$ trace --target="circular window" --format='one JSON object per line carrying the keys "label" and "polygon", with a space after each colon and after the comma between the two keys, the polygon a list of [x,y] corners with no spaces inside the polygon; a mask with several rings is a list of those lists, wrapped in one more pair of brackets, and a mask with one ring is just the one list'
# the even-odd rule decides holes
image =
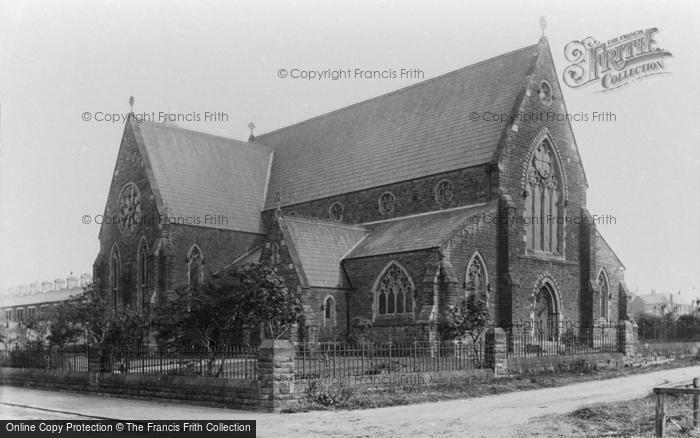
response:
{"label": "circular window", "polygon": [[118,197],[118,219],[119,217],[118,227],[123,234],[127,237],[133,235],[137,227],[141,221],[141,196],[138,187],[132,181],[123,186]]}
{"label": "circular window", "polygon": [[396,199],[394,195],[390,192],[384,192],[379,198],[379,210],[381,214],[385,215],[389,215],[393,211],[395,207]]}
{"label": "circular window", "polygon": [[546,80],[541,82],[538,93],[541,101],[546,105],[550,105],[552,101],[553,97],[552,88],[550,84]]}
{"label": "circular window", "polygon": [[445,206],[449,204],[452,200],[454,196],[454,192],[452,183],[448,180],[440,180],[436,185],[434,191],[435,201],[441,206]]}
{"label": "circular window", "polygon": [[339,202],[335,202],[330,206],[329,211],[329,218],[336,221],[341,221],[343,216],[344,209],[342,204]]}

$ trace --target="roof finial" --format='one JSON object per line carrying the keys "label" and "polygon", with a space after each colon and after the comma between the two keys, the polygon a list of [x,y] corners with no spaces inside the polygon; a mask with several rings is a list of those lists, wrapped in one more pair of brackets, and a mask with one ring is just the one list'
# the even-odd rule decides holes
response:
{"label": "roof finial", "polygon": [[255,127],[256,127],[254,122],[251,121],[248,125],[248,127],[250,130],[250,134],[248,140],[250,142],[251,142],[255,139],[254,132]]}
{"label": "roof finial", "polygon": [[281,207],[282,198],[280,192],[276,192],[275,195],[275,201],[276,205],[275,210],[275,218],[278,219],[282,216],[282,212]]}
{"label": "roof finial", "polygon": [[544,37],[546,26],[547,28],[547,22],[545,17],[543,16],[541,16],[539,20],[539,24],[542,32],[542,37]]}
{"label": "roof finial", "polygon": [[130,108],[131,106],[130,113],[133,114],[134,97],[132,96],[130,96],[129,100]]}

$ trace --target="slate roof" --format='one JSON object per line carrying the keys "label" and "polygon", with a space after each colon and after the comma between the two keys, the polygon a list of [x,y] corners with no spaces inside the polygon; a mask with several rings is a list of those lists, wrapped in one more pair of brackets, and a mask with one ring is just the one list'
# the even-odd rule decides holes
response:
{"label": "slate roof", "polygon": [[[419,83],[312,119],[259,136],[254,142],[271,146],[275,150],[268,193],[280,193],[283,205],[288,205],[487,163],[492,160],[506,123],[470,121],[470,112],[511,113],[525,86],[525,79],[533,67],[538,46],[532,45]],[[274,208],[274,196],[268,196],[265,209]]]}
{"label": "slate roof", "polygon": [[[202,226],[255,233],[263,233],[260,211],[263,205],[272,150],[260,144],[254,144],[185,129],[169,124],[143,122],[133,123],[135,137],[145,151],[159,192],[169,217],[199,217]],[[203,224],[206,214],[211,215],[221,215],[227,219],[228,223]]]}
{"label": "slate roof", "polygon": [[[421,249],[435,248],[440,247],[452,238],[455,233],[471,225],[477,226],[483,214],[489,211],[495,211],[495,201],[487,203],[478,204],[446,210],[363,224],[370,233],[346,255],[344,259],[349,259],[404,252]],[[473,216],[479,219],[476,221],[472,220]]]}
{"label": "slate roof", "polygon": [[309,286],[333,288],[341,288],[348,287],[347,280],[341,266],[341,261],[344,255],[366,235],[366,231],[362,227],[346,225],[315,219],[296,217],[281,217],[279,223],[293,259],[299,264]]}
{"label": "slate roof", "polygon": [[260,263],[263,252],[263,244],[252,249],[236,259],[234,261],[220,269],[218,272],[224,271],[231,268],[237,267],[241,267],[245,266],[249,264]]}
{"label": "slate roof", "polygon": [[596,229],[596,242],[597,248],[595,249],[603,249],[597,245],[601,245],[605,247],[616,259],[624,270],[625,266],[615,252],[602,235],[598,229]]}
{"label": "slate roof", "polygon": [[40,304],[64,301],[71,297],[82,293],[83,289],[79,287],[74,288],[70,288],[24,295],[6,296],[1,297],[1,307],[5,308],[19,306],[40,305]]}

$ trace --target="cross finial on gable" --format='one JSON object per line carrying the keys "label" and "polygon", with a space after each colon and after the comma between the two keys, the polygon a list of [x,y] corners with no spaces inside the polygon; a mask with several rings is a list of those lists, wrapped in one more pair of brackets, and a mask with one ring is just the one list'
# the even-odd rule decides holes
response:
{"label": "cross finial on gable", "polygon": [[280,193],[276,191],[275,196],[275,200],[276,204],[275,211],[275,218],[277,219],[281,217],[282,215],[281,204],[282,198]]}
{"label": "cross finial on gable", "polygon": [[255,127],[256,127],[254,122],[251,121],[248,125],[248,126],[250,130],[250,134],[248,140],[250,142],[251,142],[255,139],[254,132]]}
{"label": "cross finial on gable", "polygon": [[541,29],[542,35],[542,37],[544,37],[546,26],[547,28],[547,22],[545,17],[543,16],[541,16],[539,20],[539,24]]}

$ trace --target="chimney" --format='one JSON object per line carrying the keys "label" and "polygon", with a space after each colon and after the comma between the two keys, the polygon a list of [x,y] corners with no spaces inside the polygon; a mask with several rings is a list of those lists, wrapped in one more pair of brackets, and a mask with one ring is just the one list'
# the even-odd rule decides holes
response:
{"label": "chimney", "polygon": [[66,283],[65,279],[59,278],[54,280],[54,290],[60,290],[65,289]]}
{"label": "chimney", "polygon": [[53,284],[51,281],[45,280],[41,282],[41,291],[43,292],[47,292],[53,289]]}
{"label": "chimney", "polygon": [[91,283],[91,275],[87,273],[83,273],[80,277],[80,286],[83,287],[84,287]]}
{"label": "chimney", "polygon": [[30,284],[30,293],[36,293],[40,292],[40,286],[38,281],[35,281]]}
{"label": "chimney", "polygon": [[22,295],[26,295],[29,291],[29,285],[25,284],[19,287],[19,294]]}

